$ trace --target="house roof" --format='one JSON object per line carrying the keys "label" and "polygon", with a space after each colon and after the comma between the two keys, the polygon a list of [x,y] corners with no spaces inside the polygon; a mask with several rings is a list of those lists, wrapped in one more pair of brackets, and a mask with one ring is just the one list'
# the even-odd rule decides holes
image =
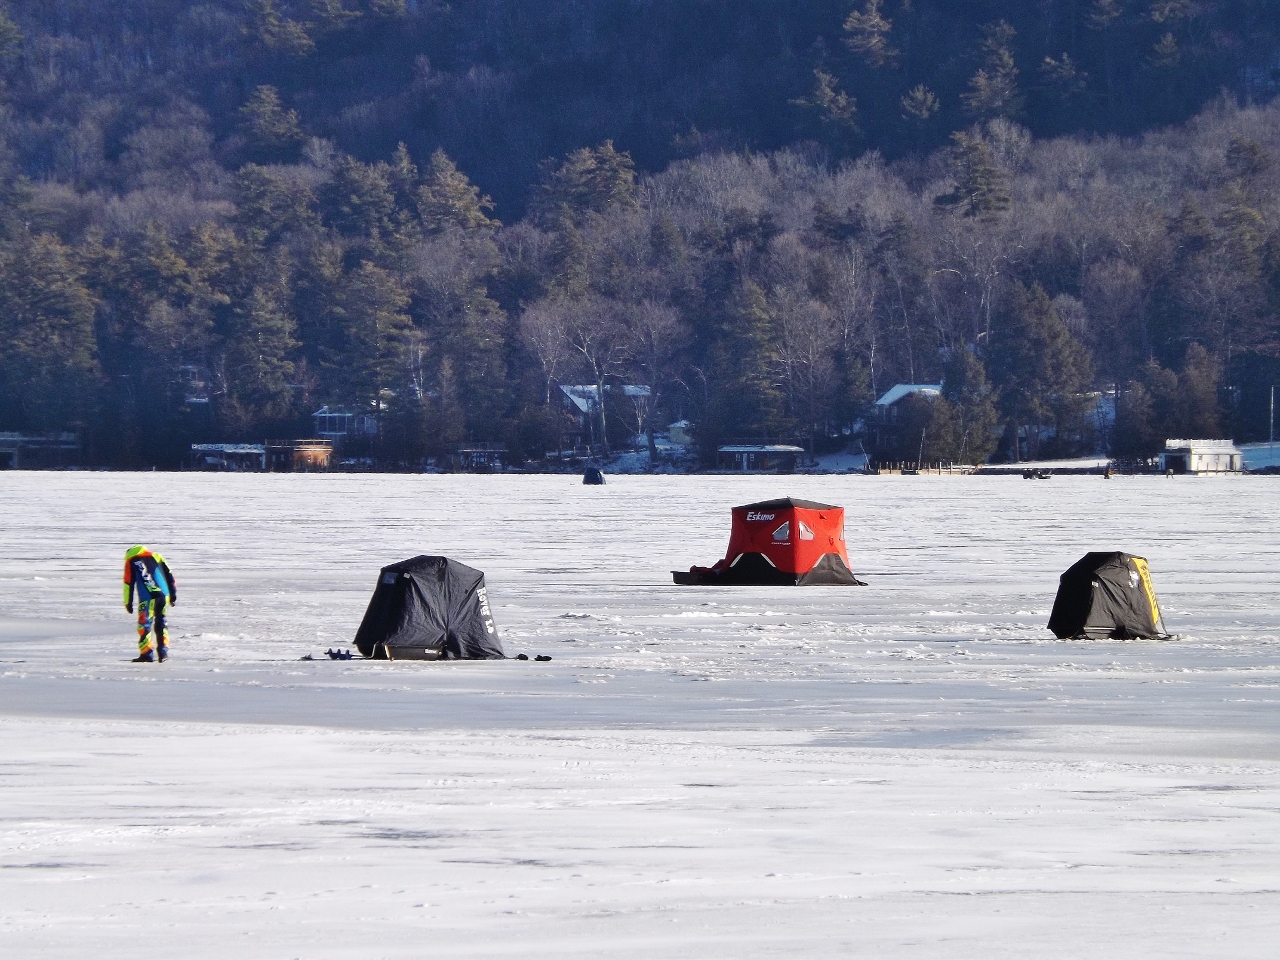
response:
{"label": "house roof", "polygon": [[783,444],[762,444],[756,445],[737,444],[721,446],[717,449],[720,453],[804,453],[804,448],[799,446]]}
{"label": "house roof", "polygon": [[[569,400],[583,413],[591,413],[598,404],[598,390],[594,384],[578,385],[569,385],[561,384],[560,389]],[[622,386],[622,392],[626,397],[650,397],[650,387],[646,385],[634,385],[628,384]],[[606,385],[606,390],[611,390],[613,385]]]}
{"label": "house roof", "polygon": [[560,389],[569,400],[583,413],[591,413],[598,403],[598,392],[595,385],[565,385],[561,384]]}
{"label": "house roof", "polygon": [[263,454],[266,446],[259,444],[213,443],[205,444],[195,443],[190,446],[193,451],[200,452],[218,452],[228,454]]}
{"label": "house roof", "polygon": [[897,384],[876,401],[876,406],[890,406],[912,394],[919,393],[936,396],[941,394],[942,384]]}
{"label": "house roof", "polygon": [[326,404],[312,414],[313,417],[322,416],[326,416],[353,417],[362,415],[360,412],[341,407],[330,407]]}
{"label": "house roof", "polygon": [[1210,452],[1240,454],[1241,450],[1235,446],[1234,441],[1230,439],[1167,439],[1165,447],[1166,451],[1191,451],[1208,453]]}

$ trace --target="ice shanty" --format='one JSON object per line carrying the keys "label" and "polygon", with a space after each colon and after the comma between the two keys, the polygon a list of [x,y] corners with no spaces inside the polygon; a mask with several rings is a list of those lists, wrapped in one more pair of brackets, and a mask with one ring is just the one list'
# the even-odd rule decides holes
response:
{"label": "ice shanty", "polygon": [[1146,559],[1119,552],[1090,552],[1063,573],[1047,627],[1060,639],[1078,638],[1105,639],[1163,638],[1169,635],[1163,622]]}
{"label": "ice shanty", "polygon": [[378,659],[502,659],[506,656],[491,612],[483,572],[445,557],[423,555],[381,568],[374,593],[354,640],[363,656]]}
{"label": "ice shanty", "polygon": [[710,567],[693,566],[687,571],[673,571],[673,582],[684,585],[862,585],[851,572],[845,541],[843,508],[799,499],[783,498],[733,508],[730,541],[725,557]]}

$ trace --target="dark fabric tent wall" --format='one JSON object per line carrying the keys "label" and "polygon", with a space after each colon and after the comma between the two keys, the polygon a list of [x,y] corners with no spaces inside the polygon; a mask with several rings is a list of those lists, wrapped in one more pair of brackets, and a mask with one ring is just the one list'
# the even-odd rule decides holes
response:
{"label": "dark fabric tent wall", "polygon": [[483,572],[447,558],[424,555],[381,568],[377,586],[354,640],[363,656],[387,655],[392,659],[497,659],[506,657],[489,606]]}
{"label": "dark fabric tent wall", "polygon": [[1047,627],[1060,639],[1079,637],[1125,639],[1168,637],[1158,605],[1146,559],[1119,552],[1091,552],[1063,573]]}

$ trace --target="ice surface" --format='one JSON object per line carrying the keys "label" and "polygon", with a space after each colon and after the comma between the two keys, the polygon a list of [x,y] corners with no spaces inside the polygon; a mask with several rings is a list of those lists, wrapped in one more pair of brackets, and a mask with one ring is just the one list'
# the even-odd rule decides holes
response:
{"label": "ice surface", "polygon": [[[1025,957],[1273,957],[1280,927],[1280,541],[1274,478],[927,477],[611,477],[607,487],[583,487],[577,477],[314,476],[0,473],[0,953],[7,957]],[[422,553],[445,553],[484,570],[507,651],[552,654],[554,661],[462,663],[300,661],[350,643],[382,564]],[[675,588],[669,571],[716,560],[728,542],[729,506],[788,495],[845,505],[853,566],[867,588]],[[1044,627],[1059,573],[1089,549],[1121,549],[1148,557],[1174,643],[1057,643]],[[180,584],[171,663],[134,666],[130,618],[118,604],[121,555],[135,541],[163,550]]]}

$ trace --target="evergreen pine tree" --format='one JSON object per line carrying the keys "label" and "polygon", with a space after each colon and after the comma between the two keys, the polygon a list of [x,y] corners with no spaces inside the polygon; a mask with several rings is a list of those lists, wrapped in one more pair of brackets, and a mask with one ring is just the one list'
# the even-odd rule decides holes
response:
{"label": "evergreen pine tree", "polygon": [[1116,416],[1112,436],[1111,451],[1113,455],[1122,458],[1142,458],[1154,456],[1163,446],[1164,437],[1156,417],[1155,406],[1151,393],[1143,383],[1136,381],[1116,393]]}
{"label": "evergreen pine tree", "polygon": [[809,96],[790,101],[792,105],[815,111],[822,123],[838,128],[849,130],[856,130],[857,101],[840,89],[838,80],[831,74],[817,67],[813,72],[814,86]]}
{"label": "evergreen pine tree", "polygon": [[1017,31],[1003,19],[984,26],[984,40],[982,44],[983,65],[971,78],[968,92],[961,97],[968,112],[983,118],[999,116],[1016,117],[1023,111],[1023,99],[1017,85],[1018,70],[1012,53],[1012,43]]}
{"label": "evergreen pine tree", "polygon": [[245,7],[253,22],[248,31],[251,37],[267,49],[290,57],[301,58],[309,56],[315,50],[315,44],[303,24],[285,17],[277,9],[273,0],[245,0]]}
{"label": "evergreen pine tree", "polygon": [[953,459],[968,463],[980,464],[985,462],[994,451],[998,442],[997,427],[999,419],[995,392],[989,384],[983,363],[974,353],[965,347],[955,352],[946,366],[943,383],[943,396],[948,402],[955,415],[956,448]]}
{"label": "evergreen pine tree", "polygon": [[239,129],[246,142],[246,151],[250,160],[269,163],[291,160],[297,157],[305,138],[297,112],[291,109],[286,110],[275,87],[268,85],[257,86],[251,98],[240,108],[241,121]]}
{"label": "evergreen pine tree", "polygon": [[37,431],[70,430],[83,426],[92,411],[99,368],[93,324],[95,304],[69,249],[49,234],[34,236],[24,235],[0,251],[0,429]]}
{"label": "evergreen pine tree", "polygon": [[1084,419],[1091,400],[1085,395],[1091,376],[1087,351],[1071,334],[1042,287],[1037,283],[1030,289],[1015,287],[1000,318],[992,348],[993,371],[1000,394],[1002,410],[1013,431],[1025,426],[1030,457],[1041,456],[1045,427],[1053,430],[1052,452],[1068,456],[1088,429]]}
{"label": "evergreen pine tree", "polygon": [[706,412],[699,439],[708,448],[703,453],[711,458],[716,444],[726,437],[753,438],[779,438],[789,435],[794,425],[785,417],[785,397],[779,377],[779,357],[775,331],[766,296],[755,282],[747,280],[740,284],[722,321],[712,351],[710,367],[714,377],[710,408]]}
{"label": "evergreen pine tree", "polygon": [[845,45],[868,66],[875,69],[895,64],[900,52],[893,47],[889,39],[892,29],[892,21],[883,16],[882,9],[882,0],[866,0],[861,11],[854,10],[847,17],[843,25]]}
{"label": "evergreen pine tree", "polygon": [[406,310],[410,298],[394,275],[368,261],[364,261],[348,275],[340,291],[341,339],[337,346],[326,351],[322,361],[327,369],[332,400],[367,410],[380,411],[384,393],[402,385],[406,350],[413,326]]}
{"label": "evergreen pine tree", "polygon": [[451,226],[466,230],[491,230],[500,225],[498,221],[487,216],[485,211],[494,209],[494,201],[481,193],[458,168],[442,149],[437,149],[432,155],[425,179],[417,194],[417,207],[424,226],[430,232],[439,232]]}
{"label": "evergreen pine tree", "polygon": [[281,251],[273,257],[246,295],[235,307],[227,358],[228,398],[236,406],[236,416],[246,425],[284,418],[289,412],[291,401],[290,378],[294,370],[292,355],[298,345],[294,337],[296,324],[289,311],[288,296],[290,270]]}
{"label": "evergreen pine tree", "polygon": [[361,16],[360,11],[350,11],[344,8],[343,0],[309,0],[310,10],[309,26],[311,34],[318,37],[340,32]]}
{"label": "evergreen pine tree", "polygon": [[940,109],[940,103],[937,97],[924,83],[916,85],[900,99],[900,104],[903,118],[918,123],[923,123],[928,121],[936,115]]}
{"label": "evergreen pine tree", "polygon": [[326,221],[344,235],[367,239],[376,243],[387,240],[395,235],[396,198],[393,191],[390,168],[385,163],[365,164],[350,156],[341,156],[335,163],[331,182],[320,191],[320,207]]}
{"label": "evergreen pine tree", "polygon": [[1178,378],[1178,421],[1180,436],[1188,438],[1222,438],[1222,417],[1218,394],[1221,365],[1219,360],[1198,343],[1188,345],[1184,358],[1183,369]]}
{"label": "evergreen pine tree", "polygon": [[545,170],[534,200],[535,210],[544,222],[554,225],[563,220],[566,210],[571,221],[579,222],[589,213],[602,214],[610,210],[630,208],[636,206],[634,164],[629,153],[617,151],[610,139],[595,148],[582,148],[569,154],[559,167]]}
{"label": "evergreen pine tree", "polygon": [[264,241],[275,240],[287,233],[300,233],[312,230],[319,226],[315,196],[308,182],[291,176],[279,168],[247,164],[237,172],[233,186],[236,203],[236,219],[244,229],[258,232]]}
{"label": "evergreen pine tree", "polygon": [[1005,176],[996,163],[991,147],[976,129],[972,131],[955,131],[953,135],[952,172],[957,184],[952,191],[938,198],[937,204],[956,206],[967,216],[989,218],[1009,208],[1011,200]]}
{"label": "evergreen pine tree", "polygon": [[22,31],[10,16],[6,8],[0,6],[0,71],[7,71],[18,62],[24,37]]}

